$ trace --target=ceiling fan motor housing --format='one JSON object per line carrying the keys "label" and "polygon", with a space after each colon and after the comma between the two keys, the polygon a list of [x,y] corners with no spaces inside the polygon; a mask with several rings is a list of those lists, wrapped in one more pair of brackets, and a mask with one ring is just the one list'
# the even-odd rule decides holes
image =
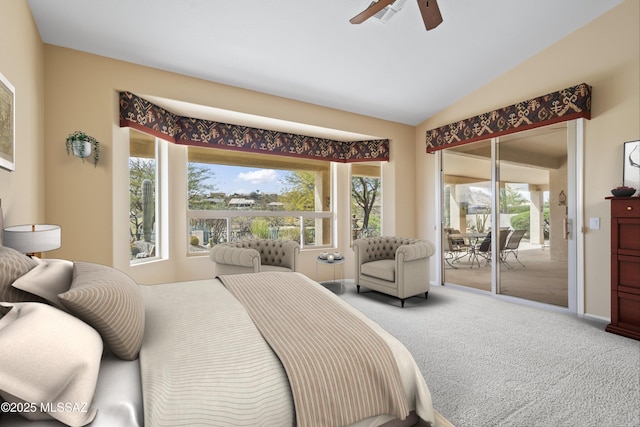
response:
{"label": "ceiling fan motor housing", "polygon": [[[380,22],[385,23],[391,19],[395,14],[401,10],[406,0],[396,0],[387,6],[372,17]],[[374,4],[375,2],[370,3]]]}

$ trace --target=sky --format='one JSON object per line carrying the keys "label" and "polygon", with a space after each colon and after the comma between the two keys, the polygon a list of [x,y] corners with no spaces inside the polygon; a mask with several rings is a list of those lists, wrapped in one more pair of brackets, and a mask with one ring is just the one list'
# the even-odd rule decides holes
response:
{"label": "sky", "polygon": [[281,182],[285,175],[286,171],[235,166],[217,165],[206,165],[214,174],[214,178],[208,182],[216,186],[217,192],[223,192],[227,194],[248,194],[255,191],[259,191],[262,193],[278,193],[282,190],[282,186]]}

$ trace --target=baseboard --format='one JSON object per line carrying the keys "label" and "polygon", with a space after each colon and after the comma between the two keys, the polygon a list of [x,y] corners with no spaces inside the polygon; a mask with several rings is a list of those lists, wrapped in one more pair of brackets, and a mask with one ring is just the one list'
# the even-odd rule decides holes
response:
{"label": "baseboard", "polygon": [[598,316],[590,314],[586,314],[586,313],[581,316],[582,318],[599,321],[607,323],[610,323],[611,319],[607,317]]}

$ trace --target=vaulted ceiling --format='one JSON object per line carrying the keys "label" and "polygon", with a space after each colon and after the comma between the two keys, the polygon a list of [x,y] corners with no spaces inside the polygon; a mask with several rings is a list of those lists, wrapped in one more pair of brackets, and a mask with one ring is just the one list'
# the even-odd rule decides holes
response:
{"label": "vaulted ceiling", "polygon": [[351,25],[348,20],[370,5],[370,0],[235,0],[28,0],[43,42],[226,84],[406,124],[416,125],[619,4],[623,0],[547,0],[525,1],[503,0],[437,0],[445,22],[433,30],[426,32],[415,0],[407,0],[402,9],[385,24],[371,19],[359,25]]}

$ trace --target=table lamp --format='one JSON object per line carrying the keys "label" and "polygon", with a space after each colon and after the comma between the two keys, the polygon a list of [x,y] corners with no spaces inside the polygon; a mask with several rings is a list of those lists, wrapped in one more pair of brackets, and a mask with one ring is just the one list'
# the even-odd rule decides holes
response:
{"label": "table lamp", "polygon": [[41,253],[59,248],[61,245],[61,228],[57,225],[36,224],[32,225],[21,225],[6,227],[3,234],[3,245],[12,248],[29,256],[33,256],[40,257]]}

